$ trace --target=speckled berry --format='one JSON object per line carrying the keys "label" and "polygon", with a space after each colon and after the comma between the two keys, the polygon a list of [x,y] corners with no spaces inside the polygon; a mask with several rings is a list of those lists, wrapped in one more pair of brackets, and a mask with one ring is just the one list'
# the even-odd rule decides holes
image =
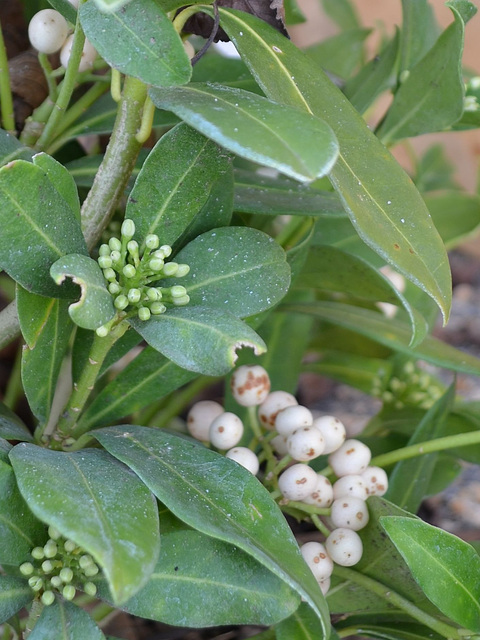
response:
{"label": "speckled berry", "polygon": [[361,476],[365,482],[368,495],[373,495],[382,496],[388,491],[388,477],[386,473],[382,468],[374,466],[369,466],[362,472]]}
{"label": "speckled berry", "polygon": [[310,427],[303,427],[296,430],[287,437],[287,446],[288,452],[293,459],[299,461],[307,462],[320,456],[324,451],[324,441],[321,432],[312,426]]}
{"label": "speckled berry", "polygon": [[280,476],[278,480],[278,487],[285,499],[296,501],[301,501],[314,491],[317,481],[317,474],[312,468],[304,464],[299,463],[287,468]]}
{"label": "speckled berry", "polygon": [[226,457],[233,460],[255,475],[258,473],[259,467],[259,461],[257,455],[247,447],[235,447],[226,452]]}
{"label": "speckled berry", "polygon": [[319,430],[323,437],[325,444],[324,454],[329,454],[338,449],[344,442],[346,438],[346,431],[342,422],[337,418],[333,416],[323,416],[315,419],[313,422],[313,426]]}
{"label": "speckled berry", "polygon": [[302,545],[300,549],[303,557],[307,565],[308,565],[317,581],[320,582],[329,578],[333,571],[333,562],[328,554],[324,545],[318,542],[312,541]]}
{"label": "speckled berry", "polygon": [[244,428],[243,424],[239,417],[230,412],[225,412],[220,415],[211,423],[209,431],[209,440],[215,447],[221,450],[226,450],[231,448],[238,444],[243,434]]}
{"label": "speckled berry", "polygon": [[219,403],[208,400],[203,401],[199,401],[192,406],[187,416],[187,427],[190,434],[195,438],[201,441],[208,441],[210,425],[218,416],[224,413],[224,409]]}
{"label": "speckled berry", "polygon": [[363,528],[368,524],[369,518],[369,513],[366,503],[362,498],[350,497],[345,496],[334,501],[331,508],[331,512],[330,516],[333,526],[339,528],[348,528],[357,531]]}
{"label": "speckled berry", "polygon": [[371,452],[368,446],[355,439],[350,439],[345,441],[343,445],[329,456],[328,461],[334,472],[338,477],[360,474],[367,468],[371,459]]}
{"label": "speckled berry", "polygon": [[275,430],[281,435],[287,436],[294,432],[294,431],[303,427],[312,426],[313,422],[313,417],[309,409],[301,405],[296,405],[294,406],[289,406],[278,412],[275,421]]}
{"label": "speckled berry", "polygon": [[315,487],[311,494],[304,498],[302,502],[321,508],[329,508],[333,501],[333,489],[329,480],[321,474],[317,474],[317,479]]}
{"label": "speckled berry", "polygon": [[349,567],[358,563],[362,557],[363,549],[362,541],[356,532],[347,528],[338,528],[331,532],[325,543],[326,550],[334,562],[339,565]]}
{"label": "speckled berry", "polygon": [[362,475],[347,475],[338,479],[333,486],[333,495],[335,500],[346,496],[355,497],[366,500],[368,497],[367,485]]}
{"label": "speckled berry", "polygon": [[275,391],[270,393],[258,409],[258,418],[263,427],[270,430],[274,429],[276,417],[279,411],[289,406],[293,406],[298,404],[296,398],[290,393],[283,391]]}
{"label": "speckled berry", "polygon": [[250,407],[262,404],[269,394],[271,383],[267,371],[259,365],[242,365],[235,370],[231,378],[231,388],[234,399],[242,406]]}

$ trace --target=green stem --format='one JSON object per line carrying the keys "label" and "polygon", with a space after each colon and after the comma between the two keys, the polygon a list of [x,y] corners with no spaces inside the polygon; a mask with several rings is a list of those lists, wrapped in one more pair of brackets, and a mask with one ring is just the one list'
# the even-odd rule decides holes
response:
{"label": "green stem", "polygon": [[20,330],[17,311],[16,301],[13,301],[0,312],[0,350],[2,349],[15,340],[20,334]]}
{"label": "green stem", "polygon": [[417,607],[410,601],[381,583],[361,573],[354,570],[336,565],[334,574],[348,581],[358,584],[366,590],[376,594],[387,602],[393,605],[424,625],[448,639],[459,639],[463,637],[458,629],[439,620],[428,614]]}
{"label": "green stem", "polygon": [[82,225],[87,245],[90,249],[94,247],[114,212],[120,199],[123,195],[125,187],[132,172],[141,146],[135,137],[141,122],[143,108],[147,95],[147,86],[140,81],[131,77],[127,77],[124,84],[124,89],[112,135],[103,160],[100,166],[91,189],[82,207]]}
{"label": "green stem", "polygon": [[39,598],[35,598],[32,603],[29,614],[26,624],[24,635],[24,639],[26,640],[30,634],[39,618],[43,610],[44,605]]}
{"label": "green stem", "polygon": [[[57,425],[56,432],[64,439],[71,437],[77,437],[81,434],[79,428],[75,429],[77,421],[92,391],[101,367],[106,356],[113,345],[126,331],[129,327],[127,321],[123,320],[115,327],[110,332],[106,337],[95,336],[89,354],[79,378],[78,381],[74,381],[72,393],[63,413]],[[43,434],[35,433],[36,439]]]}
{"label": "green stem", "polygon": [[13,102],[10,81],[10,77],[6,50],[4,42],[2,29],[0,24],[0,94],[1,116],[3,128],[7,131],[14,134],[16,129],[15,124]]}
{"label": "green stem", "polygon": [[49,61],[47,54],[39,53],[38,56],[38,60],[43,71],[47,82],[49,97],[52,102],[56,101],[58,93],[58,86],[55,80],[52,76],[52,68]]}
{"label": "green stem", "polygon": [[327,538],[330,534],[331,532],[328,528],[321,520],[317,515],[311,515],[311,519],[314,524],[319,531]]}

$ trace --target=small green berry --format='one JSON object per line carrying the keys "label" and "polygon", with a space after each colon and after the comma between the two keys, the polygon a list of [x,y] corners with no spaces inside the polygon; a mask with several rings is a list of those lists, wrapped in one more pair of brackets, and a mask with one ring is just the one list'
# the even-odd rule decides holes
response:
{"label": "small green berry", "polygon": [[163,272],[165,276],[169,276],[169,277],[177,275],[178,269],[178,264],[175,262],[168,262],[163,268]]}
{"label": "small green berry", "polygon": [[50,525],[48,528],[48,533],[51,539],[55,541],[57,540],[61,537],[61,533],[54,527]]}
{"label": "small green berry", "polygon": [[160,272],[164,266],[164,262],[162,258],[154,257],[156,258],[152,258],[149,262],[149,265],[150,269],[154,272]]}
{"label": "small green berry", "polygon": [[103,271],[104,276],[107,281],[114,281],[116,280],[116,276],[115,272],[112,268],[108,268]]}
{"label": "small green berry", "polygon": [[135,223],[130,219],[125,219],[122,224],[121,229],[121,234],[124,238],[129,239],[130,239],[134,236],[135,232]]}
{"label": "small green berry", "polygon": [[72,585],[67,585],[62,589],[62,594],[65,599],[65,600],[72,601],[75,596],[76,590],[74,586]]}
{"label": "small green berry", "polygon": [[159,245],[159,237],[155,234],[148,234],[145,239],[145,244],[148,249],[152,250],[156,249]]}
{"label": "small green berry", "polygon": [[111,294],[114,295],[118,294],[121,290],[121,289],[120,285],[116,282],[112,282],[108,285],[108,289]]}
{"label": "small green berry", "polygon": [[123,293],[115,298],[114,303],[115,308],[122,310],[126,308],[128,306],[129,302],[127,297]]}
{"label": "small green berry", "polygon": [[43,572],[47,574],[52,572],[54,568],[54,567],[53,563],[49,560],[45,560],[42,564],[41,567],[43,571]]}
{"label": "small green berry", "polygon": [[64,585],[63,584],[61,578],[58,576],[52,576],[52,578],[50,580],[51,585],[56,588],[58,589],[59,588]]}
{"label": "small green berry", "polygon": [[190,272],[190,266],[187,264],[180,264],[179,263],[178,268],[176,275],[178,277],[182,277],[186,275]]}
{"label": "small green berry", "polygon": [[128,264],[123,267],[122,271],[125,277],[131,279],[129,278],[133,278],[136,274],[136,270],[134,266],[130,264]]}
{"label": "small green berry", "polygon": [[31,554],[35,559],[40,560],[44,558],[45,556],[43,547],[36,547],[32,549]]}
{"label": "small green berry", "polygon": [[72,581],[74,575],[72,569],[68,567],[63,567],[58,575],[63,583],[68,583]]}
{"label": "small green berry", "polygon": [[75,550],[77,546],[75,542],[73,540],[69,539],[67,539],[64,544],[64,548],[67,553],[71,553]]}
{"label": "small green berry", "polygon": [[166,311],[166,307],[162,302],[158,301],[154,302],[150,305],[150,310],[153,315],[158,315],[162,314]]}
{"label": "small green berry", "polygon": [[114,237],[110,238],[109,243],[108,242],[111,251],[121,251],[122,247],[121,241]]}
{"label": "small green berry", "polygon": [[97,588],[95,584],[91,582],[86,582],[84,585],[84,591],[87,595],[94,596],[95,596],[97,592]]}
{"label": "small green berry", "polygon": [[99,337],[106,337],[109,333],[109,327],[105,325],[98,327],[95,331],[96,335]]}
{"label": "small green berry", "polygon": [[42,594],[41,599],[44,605],[48,606],[52,605],[55,600],[55,597],[53,592],[49,590],[47,590]]}
{"label": "small green berry", "polygon": [[141,307],[138,311],[138,316],[140,320],[145,321],[149,320],[151,316],[151,312],[149,308],[145,307]]}
{"label": "small green berry", "polygon": [[34,566],[29,562],[26,562],[21,565],[20,565],[19,569],[22,574],[23,575],[27,577],[27,576],[31,576],[34,570]]}
{"label": "small green berry", "polygon": [[129,303],[131,304],[135,304],[139,302],[141,298],[142,295],[140,290],[135,288],[133,288],[129,290],[127,295]]}
{"label": "small green berry", "polygon": [[102,244],[99,249],[99,256],[109,256],[111,250],[108,244]]}
{"label": "small green berry", "polygon": [[110,256],[100,256],[98,259],[98,263],[101,268],[103,269],[107,269],[112,267],[113,262]]}

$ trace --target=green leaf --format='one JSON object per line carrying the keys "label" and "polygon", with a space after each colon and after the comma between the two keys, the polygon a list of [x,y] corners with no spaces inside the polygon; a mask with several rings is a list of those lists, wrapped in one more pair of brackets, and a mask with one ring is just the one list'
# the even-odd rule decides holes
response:
{"label": "green leaf", "polygon": [[107,13],[116,11],[120,9],[125,5],[129,3],[132,0],[95,0],[95,4],[96,3],[100,11]]}
{"label": "green leaf", "polygon": [[107,579],[114,602],[118,604],[124,602],[145,584],[157,561],[159,548],[158,514],[154,498],[138,478],[104,451],[88,449],[72,453],[54,451],[27,444],[19,444],[9,454],[22,495],[35,515],[48,525],[52,525],[64,536],[73,540],[90,554],[102,568]]}
{"label": "green leaf", "polygon": [[441,640],[443,636],[434,632],[429,628],[416,622],[410,617],[397,611],[390,613],[376,613],[368,612],[363,614],[359,613],[343,617],[336,625],[336,630],[339,632],[348,627],[353,627],[363,636],[385,640]]}
{"label": "green leaf", "polygon": [[[451,191],[436,195],[426,195],[424,198],[437,228],[448,249],[454,248],[477,232],[480,225],[480,196],[457,191]],[[455,211],[454,220],[451,211]]]}
{"label": "green leaf", "polygon": [[[420,192],[454,190],[458,191],[460,188],[454,177],[455,168],[450,160],[446,155],[446,150],[444,146],[440,144],[434,144],[426,150],[417,163],[416,173],[414,180]],[[423,196],[428,197],[428,194]]]}
{"label": "green leaf", "polygon": [[49,4],[55,9],[61,13],[69,22],[75,25],[77,12],[73,5],[67,0],[48,0]]}
{"label": "green leaf", "polygon": [[39,544],[44,544],[46,538],[44,525],[33,515],[19,492],[12,468],[8,463],[8,459],[6,455],[6,462],[0,460],[0,564],[17,566],[29,558],[30,550]]}
{"label": "green leaf", "polygon": [[80,285],[81,295],[79,300],[68,307],[68,312],[73,321],[79,326],[86,329],[95,329],[105,324],[113,318],[116,312],[113,303],[113,299],[106,287],[105,279],[98,263],[88,256],[77,254],[69,254],[54,263],[50,269],[51,276],[57,284],[61,284],[67,276],[73,279],[73,283]]}
{"label": "green leaf", "polygon": [[57,597],[55,601],[52,605],[44,607],[42,612],[29,636],[30,640],[69,640],[106,640],[104,635],[87,612],[74,604]]}
{"label": "green leaf", "polygon": [[132,219],[136,226],[136,237],[141,245],[147,234],[158,234],[161,244],[172,245],[191,223],[208,198],[213,184],[224,175],[229,168],[230,160],[223,150],[206,138],[185,124],[179,124],[160,139],[150,153],[143,165],[127,202],[126,217]]}
{"label": "green leaf", "polygon": [[20,159],[27,160],[31,160],[33,154],[32,150],[22,144],[11,134],[0,128],[0,167],[7,164],[14,160]]}
{"label": "green leaf", "polygon": [[47,154],[42,152],[33,156],[33,163],[43,169],[43,170],[53,185],[75,214],[80,222],[80,203],[77,189],[73,178],[68,171],[63,165]]}
{"label": "green leaf", "polygon": [[[416,459],[402,460],[396,464],[392,473],[389,478],[389,485],[385,498],[396,504],[400,507],[412,513],[416,513],[427,492],[438,457],[437,453],[423,455]],[[444,427],[448,413],[451,409],[455,395],[455,388],[451,388],[432,406],[418,425],[408,442],[407,446],[437,438],[444,434]]]}
{"label": "green leaf", "polygon": [[138,411],[148,405],[159,400],[196,377],[196,374],[181,368],[152,348],[148,346],[110,382],[100,391],[78,422],[79,430],[86,431],[94,427],[112,423],[123,417]]}
{"label": "green leaf", "polygon": [[436,21],[432,5],[426,0],[402,0],[402,4],[403,24],[400,33],[400,67],[399,72],[412,69],[424,56],[434,44],[439,34],[439,28]]}
{"label": "green leaf", "polygon": [[[158,620],[170,625],[200,627],[239,624],[271,625],[282,619],[297,607],[300,599],[284,582],[243,551],[231,545],[196,531],[186,530],[173,533],[162,534],[162,545],[158,563],[148,583],[131,599],[121,607],[135,616]],[[201,593],[202,607],[198,606],[198,594]]]}
{"label": "green leaf", "polygon": [[222,24],[260,85],[270,99],[302,109],[321,117],[332,127],[340,146],[340,155],[331,173],[330,178],[361,238],[397,270],[426,292],[436,301],[445,317],[448,317],[451,299],[450,275],[446,251],[430,219],[423,200],[404,171],[390,155],[341,92],[309,58],[269,26],[246,13],[220,9]]}
{"label": "green leaf", "polygon": [[409,75],[400,86],[395,95],[394,100],[384,120],[376,133],[385,144],[390,144],[401,139],[446,129],[461,117],[463,110],[464,85],[462,74],[461,60],[464,38],[464,19],[454,6],[450,4],[455,19],[453,23],[441,34],[436,43],[416,65],[409,70]]}
{"label": "green leaf", "polygon": [[183,248],[175,257],[176,262],[190,265],[190,272],[184,277],[167,281],[185,286],[192,305],[207,306],[222,310],[239,317],[249,316],[269,308],[279,302],[286,293],[290,283],[290,270],[284,250],[269,236],[258,230],[246,227],[223,227],[202,234]]}
{"label": "green leaf", "polygon": [[57,288],[48,274],[51,264],[67,253],[87,253],[84,239],[74,212],[50,181],[43,169],[31,163],[21,160],[17,160],[0,169],[0,224],[2,228],[0,243],[0,267],[25,288],[41,295],[53,297],[70,297],[72,288]]}
{"label": "green leaf", "polygon": [[329,322],[352,330],[392,349],[408,355],[416,359],[423,359],[439,366],[456,371],[480,375],[480,360],[428,335],[423,342],[414,348],[409,346],[410,336],[410,331],[407,325],[396,319],[387,319],[382,315],[373,311],[335,302],[318,302],[313,304],[300,304],[284,305],[285,310],[297,312],[311,313],[315,316]]}
{"label": "green leaf", "polygon": [[81,23],[87,37],[110,66],[127,75],[138,78],[147,84],[162,87],[187,83],[191,76],[191,65],[179,35],[175,30],[170,20],[154,0],[132,0],[128,5],[115,13],[102,13],[93,1],[81,5],[80,10]]}
{"label": "green leaf", "polygon": [[317,640],[322,637],[322,631],[317,617],[309,606],[304,603],[289,617],[276,626],[276,640]]}
{"label": "green leaf", "polygon": [[67,313],[68,301],[48,298],[31,293],[18,286],[17,291],[17,304],[20,326],[27,342],[22,353],[22,382],[31,410],[41,423],[45,423],[49,416],[61,366],[68,346],[73,327]]}
{"label": "green leaf", "polygon": [[217,376],[227,374],[233,367],[237,358],[236,350],[242,347],[251,347],[257,355],[263,353],[266,349],[264,342],[247,324],[229,313],[205,307],[189,306],[175,309],[159,316],[153,316],[146,322],[133,318],[129,319],[130,323],[148,344],[182,368],[207,375]]}
{"label": "green leaf", "polygon": [[298,5],[297,0],[284,0],[284,4],[285,20],[286,24],[290,26],[306,22],[306,19],[304,15]]}
{"label": "green leaf", "polygon": [[0,438],[3,438],[7,440],[31,441],[33,438],[29,430],[20,418],[5,405],[0,401]]}
{"label": "green leaf", "polygon": [[328,636],[329,619],[324,599],[316,582],[303,560],[291,531],[283,515],[264,487],[248,471],[224,457],[199,445],[160,430],[134,426],[121,426],[96,431],[96,437],[111,453],[127,464],[138,474],[161,501],[179,518],[203,533],[232,544],[244,550],[299,593],[313,609],[322,622],[323,635]]}
{"label": "green leaf", "polygon": [[463,627],[476,632],[480,631],[480,585],[478,578],[480,571],[480,557],[469,544],[449,533],[418,520],[400,517],[381,517],[381,524],[409,567],[415,579],[429,599],[439,608],[441,612]]}
{"label": "green leaf", "polygon": [[343,30],[358,28],[360,25],[355,6],[351,0],[322,0],[322,3],[324,10],[329,17]]}
{"label": "green leaf", "polygon": [[342,78],[349,78],[357,67],[361,62],[363,57],[364,43],[371,32],[371,29],[359,28],[346,30],[306,49],[306,53],[322,68]]}
{"label": "green leaf", "polygon": [[[338,145],[331,129],[322,120],[304,112],[271,101],[243,90],[209,84],[193,83],[185,87],[149,91],[155,106],[172,111],[191,126],[230,151],[249,160],[271,167],[302,182],[309,182],[328,173],[334,164],[338,154]],[[316,144],[310,144],[313,136]]]}
{"label": "green leaf", "polygon": [[34,593],[28,585],[26,580],[21,578],[10,576],[0,575],[0,623],[6,622],[33,599]]}

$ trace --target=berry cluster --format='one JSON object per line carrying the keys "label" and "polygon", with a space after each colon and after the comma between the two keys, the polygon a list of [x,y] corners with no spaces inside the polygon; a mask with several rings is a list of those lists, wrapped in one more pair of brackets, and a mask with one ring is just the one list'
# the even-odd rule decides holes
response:
{"label": "berry cluster", "polygon": [[28,583],[32,590],[39,595],[44,605],[51,605],[55,599],[55,593],[59,593],[67,600],[71,600],[75,597],[77,588],[81,588],[87,595],[94,596],[97,590],[96,586],[90,579],[99,573],[99,568],[88,554],[72,540],[63,538],[55,528],[50,526],[48,530],[50,538],[43,547],[36,547],[31,550],[32,561],[24,562],[20,567],[21,574],[28,578]]}
{"label": "berry cluster", "polygon": [[396,409],[401,409],[407,406],[413,406],[428,410],[442,394],[443,390],[437,380],[425,372],[416,367],[413,361],[409,361],[396,368],[393,376],[388,381],[386,387],[380,378],[374,378],[372,385],[372,395],[381,399],[384,404],[389,405]]}
{"label": "berry cluster", "polygon": [[[137,315],[140,320],[146,321],[153,315],[163,314],[167,308],[166,303],[181,307],[189,303],[189,297],[184,286],[177,285],[169,287],[149,286],[153,283],[165,278],[186,276],[190,269],[188,265],[165,261],[172,254],[172,248],[168,245],[161,245],[158,236],[154,234],[147,234],[142,251],[138,243],[132,239],[135,233],[135,224],[131,219],[125,219],[121,227],[121,239],[112,236],[107,244],[102,244],[99,249],[98,263],[108,284],[108,289],[114,298],[114,307],[125,316]],[[99,336],[107,336],[111,325],[105,325],[95,330]]]}
{"label": "berry cluster", "polygon": [[[69,25],[65,18],[57,11],[52,9],[45,9],[36,13],[30,21],[28,29],[28,34],[31,45],[40,53],[45,54],[52,54],[60,51],[60,61],[63,67],[67,67],[70,58],[73,41],[73,34],[69,35],[70,31]],[[86,71],[92,67],[98,52],[86,38],[79,66],[79,72]],[[77,6],[79,3],[74,0],[69,0],[72,5]]]}

